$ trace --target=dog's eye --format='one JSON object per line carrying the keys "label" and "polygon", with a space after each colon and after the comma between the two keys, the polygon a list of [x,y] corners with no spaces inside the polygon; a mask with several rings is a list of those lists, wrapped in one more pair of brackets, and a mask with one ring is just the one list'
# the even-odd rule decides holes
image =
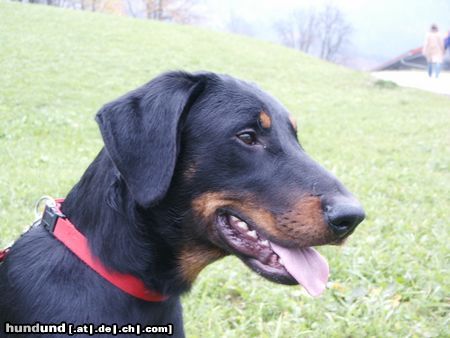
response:
{"label": "dog's eye", "polygon": [[248,132],[248,131],[237,135],[238,138],[243,142],[248,145],[255,145],[257,142],[256,134],[253,132]]}

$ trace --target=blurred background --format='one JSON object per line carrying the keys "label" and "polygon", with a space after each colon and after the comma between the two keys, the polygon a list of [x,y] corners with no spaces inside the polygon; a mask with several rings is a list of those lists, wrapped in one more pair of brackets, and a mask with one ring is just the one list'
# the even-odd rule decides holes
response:
{"label": "blurred background", "polygon": [[194,25],[253,37],[278,43],[300,50],[312,55],[353,68],[367,70],[375,69],[387,62],[410,51],[422,46],[425,34],[432,23],[437,24],[445,35],[450,29],[449,15],[450,11],[450,0],[380,0],[376,1],[366,0],[312,0],[231,0],[227,1],[207,0],[18,0],[25,3],[36,3],[74,9],[169,22]]}
{"label": "blurred background", "polygon": [[191,292],[183,297],[187,337],[449,337],[450,249],[450,72],[444,68],[438,79],[429,77],[421,50],[432,23],[438,24],[440,37],[444,38],[450,28],[450,0],[273,1],[265,0],[216,1],[210,0],[53,0],[12,1],[0,0],[0,247],[5,247],[29,227],[34,218],[33,205],[43,194],[63,198],[78,180],[103,146],[94,115],[102,105],[145,83],[162,72],[177,69],[189,71],[207,70],[231,75],[256,83],[281,101],[298,121],[300,141],[309,154],[338,177],[363,203],[368,216],[343,247],[326,246],[317,248],[329,261],[331,272],[328,288],[320,298],[309,298],[301,288],[276,285],[253,273],[235,257],[228,257],[207,267],[200,275]]}

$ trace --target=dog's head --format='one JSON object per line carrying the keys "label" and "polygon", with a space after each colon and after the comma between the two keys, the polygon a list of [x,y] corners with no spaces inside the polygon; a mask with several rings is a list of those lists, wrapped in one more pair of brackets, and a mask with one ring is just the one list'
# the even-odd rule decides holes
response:
{"label": "dog's head", "polygon": [[172,72],[161,75],[146,85],[103,107],[97,117],[107,150],[137,204],[143,210],[166,210],[168,222],[176,224],[182,239],[178,254],[180,274],[191,283],[203,267],[226,254],[234,254],[252,269],[268,279],[285,284],[301,283],[311,294],[318,294],[323,290],[328,273],[327,262],[311,247],[326,244],[340,244],[364,218],[364,211],[358,202],[335,177],[310,158],[299,144],[295,122],[292,117],[280,103],[253,85],[227,76],[208,73],[191,74],[180,72]]}

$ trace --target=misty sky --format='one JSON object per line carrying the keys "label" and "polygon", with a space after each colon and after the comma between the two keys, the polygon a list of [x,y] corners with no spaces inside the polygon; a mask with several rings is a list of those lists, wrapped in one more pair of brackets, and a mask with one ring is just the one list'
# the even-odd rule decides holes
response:
{"label": "misty sky", "polygon": [[273,28],[274,22],[287,17],[295,8],[319,7],[329,3],[339,8],[353,27],[354,31],[351,37],[352,45],[347,48],[351,55],[382,61],[389,59],[409,50],[422,45],[426,31],[432,23],[437,23],[442,34],[450,30],[450,0],[341,0],[329,1],[315,0],[231,0],[227,1],[209,0],[202,0],[198,5],[206,19],[204,24],[215,29],[225,29],[231,15],[241,18],[250,28],[255,37],[271,40],[275,40],[276,34]]}

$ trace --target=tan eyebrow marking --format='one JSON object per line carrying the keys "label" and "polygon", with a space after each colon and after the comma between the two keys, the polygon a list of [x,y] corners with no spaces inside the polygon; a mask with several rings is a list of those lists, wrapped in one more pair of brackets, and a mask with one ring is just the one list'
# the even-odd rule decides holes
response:
{"label": "tan eyebrow marking", "polygon": [[270,128],[272,123],[271,117],[264,111],[261,111],[259,115],[260,122],[262,127],[266,129]]}

